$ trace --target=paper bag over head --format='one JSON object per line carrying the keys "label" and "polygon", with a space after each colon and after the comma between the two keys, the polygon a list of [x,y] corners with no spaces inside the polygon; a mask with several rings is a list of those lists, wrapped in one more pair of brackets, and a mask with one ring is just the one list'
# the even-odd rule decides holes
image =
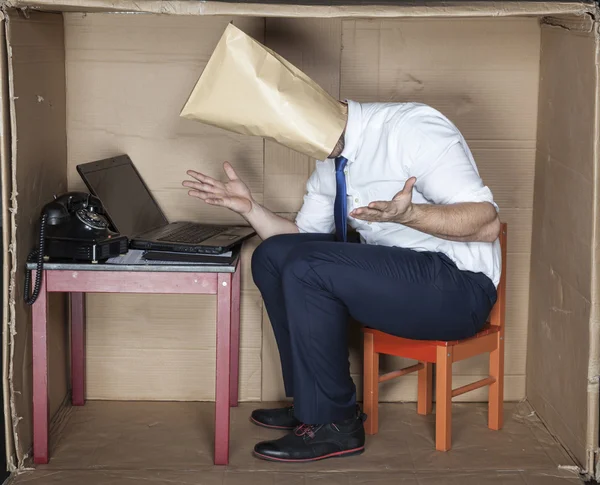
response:
{"label": "paper bag over head", "polygon": [[327,158],[333,150],[345,127],[346,117],[344,105],[331,96],[299,69],[230,23],[222,36],[202,74],[181,112],[180,117],[195,120],[242,134],[260,136],[277,142],[292,149],[320,160]]}

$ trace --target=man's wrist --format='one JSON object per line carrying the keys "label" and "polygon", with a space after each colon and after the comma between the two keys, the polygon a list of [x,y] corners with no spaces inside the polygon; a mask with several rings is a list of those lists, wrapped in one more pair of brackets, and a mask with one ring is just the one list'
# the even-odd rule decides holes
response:
{"label": "man's wrist", "polygon": [[259,204],[252,198],[250,198],[250,210],[244,213],[240,214],[243,217],[250,222],[250,219],[254,217],[261,208],[260,204]]}
{"label": "man's wrist", "polygon": [[405,225],[410,225],[418,219],[419,215],[419,205],[411,203],[403,213],[396,218],[396,222]]}

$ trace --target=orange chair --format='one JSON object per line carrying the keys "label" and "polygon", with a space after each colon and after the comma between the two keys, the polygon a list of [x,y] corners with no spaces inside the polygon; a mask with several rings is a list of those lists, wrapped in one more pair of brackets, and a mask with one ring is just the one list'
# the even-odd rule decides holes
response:
{"label": "orange chair", "polygon": [[[436,450],[447,451],[451,448],[451,402],[452,398],[489,385],[489,407],[488,428],[495,430],[501,429],[503,424],[504,339],[505,307],[507,226],[504,222],[501,226],[500,241],[502,256],[502,273],[498,289],[497,301],[491,312],[489,321],[475,337],[459,341],[425,341],[400,338],[372,329],[364,328],[364,411],[368,417],[365,424],[367,434],[376,434],[378,430],[378,384],[383,382],[418,371],[418,414],[425,415],[432,413],[432,364],[436,363]],[[486,352],[490,353],[490,377],[452,390],[452,363],[460,361]],[[416,360],[418,364],[379,376],[379,354],[393,355]]]}

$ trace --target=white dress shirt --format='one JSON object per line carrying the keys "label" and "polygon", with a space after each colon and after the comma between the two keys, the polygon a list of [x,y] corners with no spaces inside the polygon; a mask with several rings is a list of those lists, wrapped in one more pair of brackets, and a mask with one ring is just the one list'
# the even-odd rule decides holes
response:
{"label": "white dress shirt", "polygon": [[[413,176],[417,179],[413,192],[413,202],[419,204],[450,204],[462,202],[490,202],[498,209],[490,190],[481,180],[474,160],[465,140],[457,128],[441,113],[429,106],[415,103],[359,103],[348,100],[348,121],[345,134],[345,147],[341,155],[348,159],[345,171],[347,187],[348,213],[373,201],[389,201],[403,188],[406,180]],[[485,273],[498,286],[501,269],[501,255],[498,239],[495,243],[475,242],[454,242],[432,236],[398,223],[384,223],[368,222],[348,217],[348,224],[357,230],[363,243],[407,248],[418,251],[431,251],[444,253],[462,270]],[[309,179],[303,205],[295,220],[300,232],[317,233],[331,233],[335,231],[334,214],[334,202],[336,193],[335,160],[317,161],[316,169]]]}

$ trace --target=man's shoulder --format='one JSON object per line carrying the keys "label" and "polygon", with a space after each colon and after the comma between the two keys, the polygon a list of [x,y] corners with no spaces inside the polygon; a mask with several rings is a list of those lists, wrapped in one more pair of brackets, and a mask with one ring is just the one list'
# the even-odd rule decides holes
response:
{"label": "man's shoulder", "polygon": [[382,123],[389,123],[393,125],[407,123],[414,125],[434,121],[445,124],[451,124],[447,117],[435,108],[424,103],[416,102],[373,102],[371,103],[361,103],[361,108],[364,116],[369,122]]}
{"label": "man's shoulder", "polygon": [[358,103],[363,111],[372,112],[370,113],[383,111],[390,112],[406,112],[406,113],[423,111],[424,112],[430,111],[433,112],[438,112],[436,109],[429,105],[421,102],[414,102],[364,102]]}

